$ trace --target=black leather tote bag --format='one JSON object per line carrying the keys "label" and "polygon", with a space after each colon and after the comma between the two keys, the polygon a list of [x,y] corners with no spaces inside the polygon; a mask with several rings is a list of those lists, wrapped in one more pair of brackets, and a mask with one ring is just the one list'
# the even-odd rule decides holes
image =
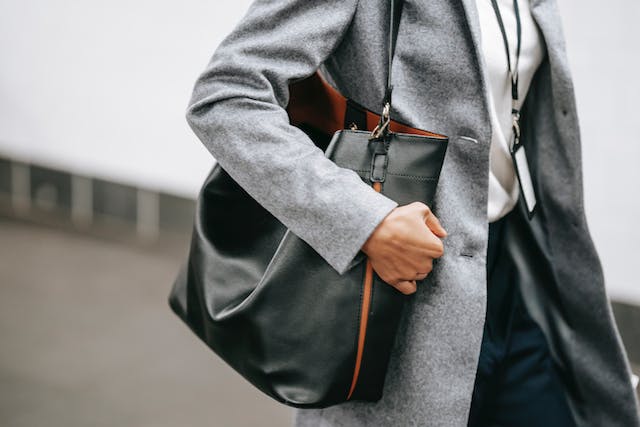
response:
{"label": "black leather tote bag", "polygon": [[[379,279],[366,258],[341,276],[313,248],[289,230],[245,192],[217,163],[204,183],[197,201],[191,244],[187,261],[176,278],[168,300],[172,310],[224,361],[264,393],[287,405],[304,408],[321,408],[351,400],[377,401],[381,398],[387,367],[403,307],[408,296]],[[293,124],[304,130],[336,165],[356,171],[363,180],[402,205],[417,201],[431,205],[446,152],[449,137],[416,128],[389,118],[391,96],[390,71],[401,7],[398,1],[391,1],[388,76],[383,113],[379,115],[340,95],[316,74],[293,86],[288,110]],[[332,125],[339,116],[347,129],[337,129],[331,135]],[[305,103],[313,104],[317,111],[309,116],[309,109],[299,107]],[[371,120],[379,117],[377,124]]]}

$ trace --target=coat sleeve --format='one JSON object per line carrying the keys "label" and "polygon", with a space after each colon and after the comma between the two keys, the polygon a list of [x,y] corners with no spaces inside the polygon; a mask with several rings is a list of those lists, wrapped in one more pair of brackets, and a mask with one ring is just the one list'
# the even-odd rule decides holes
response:
{"label": "coat sleeve", "polygon": [[380,222],[398,203],[375,191],[353,171],[339,167],[324,154],[302,130],[290,124],[286,108],[289,98],[288,86],[292,80],[309,77],[332,52],[344,35],[355,13],[358,0],[254,0],[241,20],[215,50],[208,64],[196,81],[186,114],[187,121],[194,132],[229,175],[266,209],[295,234],[306,242],[341,275],[364,257],[361,247]]}

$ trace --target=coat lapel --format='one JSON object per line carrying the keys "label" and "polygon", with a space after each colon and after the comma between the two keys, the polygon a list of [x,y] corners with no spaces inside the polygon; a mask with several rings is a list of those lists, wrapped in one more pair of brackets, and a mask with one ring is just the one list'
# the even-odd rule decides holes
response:
{"label": "coat lapel", "polygon": [[[488,83],[486,80],[486,65],[482,51],[481,40],[481,32],[478,11],[477,12],[476,0],[460,0],[464,10],[464,14],[467,24],[464,30],[468,31],[473,45],[473,54],[478,65],[479,74],[477,77],[477,81],[481,82],[483,97],[483,104],[488,118],[489,104],[489,90]],[[491,126],[491,123],[490,119],[488,125]]]}

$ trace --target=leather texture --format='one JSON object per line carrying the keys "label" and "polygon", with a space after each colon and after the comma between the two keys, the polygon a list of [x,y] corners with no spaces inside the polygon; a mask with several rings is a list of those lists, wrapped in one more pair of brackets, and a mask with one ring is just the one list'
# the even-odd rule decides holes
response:
{"label": "leather texture", "polygon": [[[217,163],[206,180],[198,200],[188,263],[176,280],[170,296],[170,306],[205,343],[232,367],[258,388],[282,403],[297,407],[324,407],[346,401],[352,384],[354,364],[361,365],[351,400],[377,401],[381,397],[386,371],[398,324],[407,296],[385,283],[374,273],[366,326],[366,337],[360,363],[356,361],[366,263],[361,263],[342,275],[327,263],[314,249],[288,229],[246,193]],[[401,204],[421,201],[430,206],[434,197],[448,142],[446,136],[427,136],[392,132],[382,139],[369,140],[370,130],[340,130],[335,133],[324,154],[339,166],[353,170],[367,183],[371,183],[372,169],[378,169],[380,164],[372,161],[374,154],[383,152],[387,159],[382,165],[381,192]]]}
{"label": "leather texture", "polygon": [[[462,426],[467,420],[482,339],[486,302],[487,197],[491,133],[486,68],[480,48],[480,25],[474,0],[405,1],[393,64],[393,117],[418,128],[434,130],[450,138],[432,209],[448,232],[444,253],[436,262],[426,284],[406,301],[388,368],[383,397],[377,403],[354,401],[321,409],[295,409],[295,426]],[[291,125],[286,113],[289,83],[308,77],[320,68],[327,80],[345,96],[377,112],[384,97],[387,61],[378,59],[385,54],[388,0],[294,0],[284,1],[254,0],[230,34],[218,44],[194,85],[186,113],[187,122],[202,144],[236,181],[285,225],[317,250],[337,271],[346,272],[365,238],[396,204],[367,185],[354,171],[336,167],[299,128]],[[550,326],[544,329],[553,351],[576,386],[568,395],[578,426],[640,427],[637,400],[631,381],[631,372],[606,294],[603,271],[585,216],[582,179],[581,138],[573,85],[557,0],[531,0],[531,13],[542,33],[548,53],[535,75],[523,107],[522,131],[540,210],[529,223],[549,265],[544,279],[552,278],[558,298],[525,299],[537,308],[531,311],[536,321]],[[565,313],[569,330],[558,324],[553,313]],[[526,287],[538,286],[539,277],[532,275]],[[528,245],[525,233],[518,244]]]}
{"label": "leather texture", "polygon": [[[369,261],[357,256],[351,269],[341,274],[311,246],[284,225],[255,200],[217,163],[205,181],[198,198],[188,261],[176,279],[169,298],[171,308],[212,350],[260,390],[282,403],[299,408],[323,408],[350,400],[377,401],[381,398],[388,364],[402,312],[407,296],[382,281],[373,270]],[[448,144],[448,137],[416,128],[375,113],[348,99],[333,88],[317,72],[289,87],[291,94],[287,109],[291,124],[300,128],[339,167],[353,171],[377,192],[402,205],[418,201],[432,205]],[[391,1],[389,53],[392,57],[399,14],[398,1]],[[390,109],[392,89],[389,77],[384,101]],[[383,125],[381,135],[371,132]],[[340,129],[347,122],[351,129]]]}

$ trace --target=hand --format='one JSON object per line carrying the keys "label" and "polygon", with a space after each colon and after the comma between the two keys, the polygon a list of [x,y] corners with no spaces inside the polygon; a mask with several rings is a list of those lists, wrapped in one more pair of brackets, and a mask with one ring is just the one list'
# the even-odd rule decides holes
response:
{"label": "hand", "polygon": [[444,249],[441,238],[446,237],[447,233],[429,207],[421,202],[415,202],[397,207],[391,211],[377,227],[362,247],[362,251],[368,256],[374,270],[382,280],[405,294],[411,294],[417,291],[416,281],[424,279],[431,272],[433,265],[433,259],[441,257]]}

